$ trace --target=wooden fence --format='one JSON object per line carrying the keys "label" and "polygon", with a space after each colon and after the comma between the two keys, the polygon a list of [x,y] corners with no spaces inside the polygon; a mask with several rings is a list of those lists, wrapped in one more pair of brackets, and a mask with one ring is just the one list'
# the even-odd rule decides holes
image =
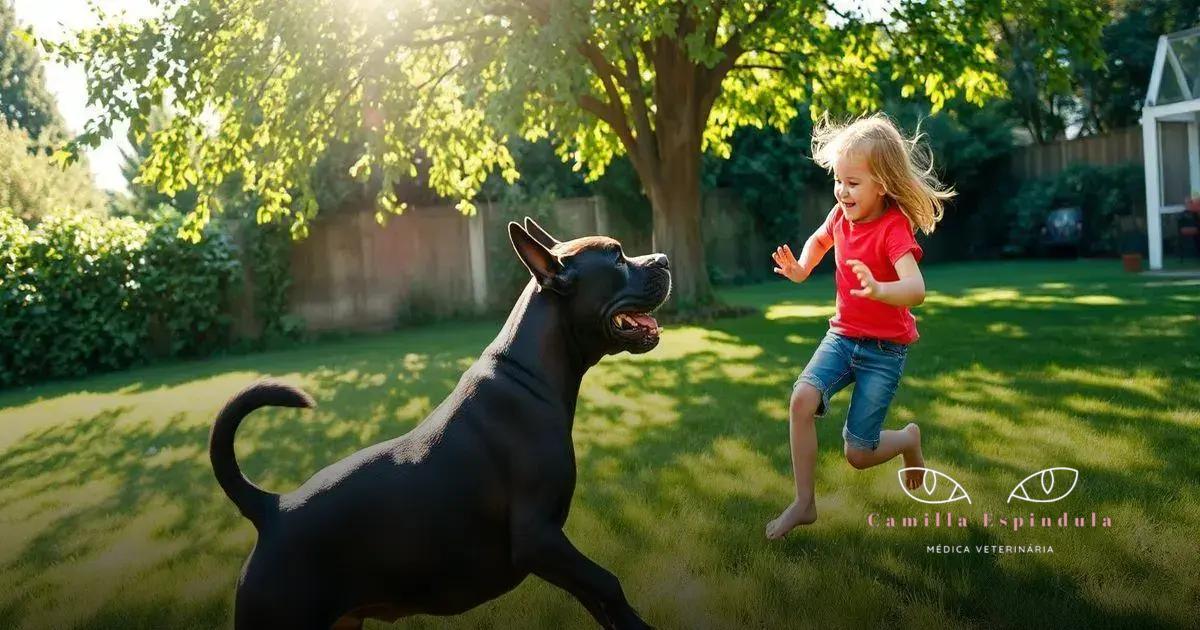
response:
{"label": "wooden fence", "polygon": [[[464,312],[481,312],[510,301],[513,287],[498,281],[492,265],[519,265],[509,248],[494,246],[498,237],[507,242],[506,219],[522,213],[481,203],[475,216],[465,216],[452,206],[414,207],[379,226],[371,212],[343,212],[317,218],[308,237],[292,246],[290,313],[302,317],[309,331],[349,329],[386,329],[413,315],[441,317]],[[771,277],[770,251],[775,244],[766,242],[736,193],[719,189],[705,196],[702,206],[702,230],[710,270],[720,279],[738,281]],[[558,199],[545,226],[561,240],[595,234],[609,234],[622,242],[630,256],[652,252],[650,219],[633,222],[627,213],[608,207],[602,197]],[[818,225],[833,202],[803,210],[808,230]],[[245,321],[239,330],[253,329],[247,307],[237,318]]]}
{"label": "wooden fence", "polygon": [[[1061,140],[1048,144],[1022,147],[1014,152],[1010,162],[1012,174],[1019,180],[1035,179],[1055,175],[1073,164],[1114,165],[1125,163],[1144,164],[1141,126],[1118,130],[1102,136]],[[1186,122],[1159,122],[1162,189],[1164,205],[1181,204],[1191,191],[1189,189]]]}
{"label": "wooden fence", "polygon": [[1142,136],[1140,127],[1130,127],[1106,135],[1057,141],[1046,145],[1031,145],[1017,149],[1013,154],[1011,161],[1012,174],[1019,179],[1034,179],[1054,175],[1073,164],[1113,165],[1132,162],[1142,163]]}

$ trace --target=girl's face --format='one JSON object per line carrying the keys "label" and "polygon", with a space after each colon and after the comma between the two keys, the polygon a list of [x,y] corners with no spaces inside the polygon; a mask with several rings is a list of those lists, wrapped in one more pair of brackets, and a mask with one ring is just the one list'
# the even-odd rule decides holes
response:
{"label": "girl's face", "polygon": [[834,165],[835,188],[834,192],[845,216],[853,222],[862,222],[874,220],[882,214],[885,208],[884,199],[886,192],[883,186],[875,180],[864,157],[848,152],[838,157]]}

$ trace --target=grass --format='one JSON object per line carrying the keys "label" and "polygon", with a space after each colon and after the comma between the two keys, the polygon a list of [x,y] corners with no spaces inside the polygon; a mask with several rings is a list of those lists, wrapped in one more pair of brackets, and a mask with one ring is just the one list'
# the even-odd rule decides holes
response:
{"label": "grass", "polygon": [[[840,431],[849,397],[843,392],[819,425],[818,522],[773,545],[763,540],[763,525],[791,499],[786,410],[791,385],[826,328],[834,291],[828,276],[800,286],[779,282],[729,289],[724,300],[761,309],[756,315],[667,330],[660,348],[644,356],[608,358],[586,377],[575,427],[580,479],[567,530],[579,547],[619,576],[630,599],[648,620],[664,628],[1186,626],[1200,618],[1200,456],[1200,278],[1123,275],[1117,261],[943,265],[926,269],[930,295],[918,312],[923,339],[913,349],[886,426],[921,423],[929,465],[961,483],[973,501],[928,507],[905,497],[897,481],[898,461],[858,472],[842,461]],[[238,452],[248,476],[272,489],[290,490],[324,465],[367,445],[407,431],[438,403],[495,332],[499,322],[474,322],[313,344],[289,351],[169,365],[0,393],[0,628],[204,628],[229,626],[234,583],[255,536],[214,482],[204,449],[211,421],[223,400],[260,375],[273,375],[302,386],[320,402],[315,412],[261,411],[239,433]],[[513,592],[459,617],[408,619],[405,628],[594,627],[579,603],[537,579],[529,579]],[[1081,471],[1074,493],[1054,505],[1005,504],[1012,487],[1031,473],[1053,466],[1070,466]],[[1083,529],[983,527],[982,517],[1062,514],[1111,517],[1113,527]],[[966,528],[871,528],[867,515],[914,516],[945,510],[970,518]],[[1052,545],[1053,554],[929,554],[928,545]]]}

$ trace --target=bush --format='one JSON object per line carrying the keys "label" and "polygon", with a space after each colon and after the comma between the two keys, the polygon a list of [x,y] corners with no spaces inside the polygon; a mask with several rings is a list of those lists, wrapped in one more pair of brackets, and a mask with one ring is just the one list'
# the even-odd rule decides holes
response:
{"label": "bush", "polygon": [[243,210],[240,216],[236,215],[231,219],[239,224],[246,250],[246,260],[253,278],[254,313],[260,328],[255,347],[268,348],[299,339],[304,332],[304,322],[300,317],[288,314],[288,298],[292,282],[289,257],[292,244],[289,225],[281,222],[258,224],[251,211]]}
{"label": "bush", "polygon": [[1133,214],[1139,200],[1144,198],[1144,178],[1142,166],[1135,164],[1104,166],[1076,164],[1054,176],[1025,182],[1007,205],[1006,210],[1011,220],[1006,254],[1029,255],[1036,252],[1040,243],[1042,228],[1050,211],[1062,207],[1079,207],[1082,211],[1083,226],[1080,251],[1090,255],[1112,255],[1119,252],[1121,231],[1118,217]]}
{"label": "bush", "polygon": [[178,233],[184,222],[184,215],[172,208],[163,207],[151,215],[151,227],[142,254],[140,280],[144,286],[140,293],[143,311],[149,314],[152,330],[159,338],[155,344],[157,353],[169,356],[198,356],[210,353],[227,344],[232,321],[228,300],[231,290],[240,280],[240,266],[229,237],[216,223],[206,229],[202,240],[196,244],[179,238]]}
{"label": "bush", "polygon": [[208,352],[226,341],[229,322],[225,302],[231,282],[237,281],[238,264],[226,239],[212,228],[197,245],[175,238],[183,219],[177,212],[158,213],[151,224],[128,219],[105,219],[85,214],[50,213],[32,230],[9,209],[0,210],[0,259],[5,271],[0,291],[0,331],[6,351],[0,361],[0,385],[10,385],[45,378],[73,376],[134,365],[154,355],[154,332],[162,340],[160,354],[182,356]]}

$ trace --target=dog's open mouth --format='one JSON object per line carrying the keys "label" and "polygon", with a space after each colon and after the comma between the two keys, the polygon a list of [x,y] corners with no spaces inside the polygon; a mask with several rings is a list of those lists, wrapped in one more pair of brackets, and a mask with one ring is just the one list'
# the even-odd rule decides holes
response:
{"label": "dog's open mouth", "polygon": [[613,314],[610,320],[612,333],[621,343],[623,349],[636,353],[642,353],[654,348],[659,343],[662,330],[658,322],[648,311],[640,310],[626,310]]}
{"label": "dog's open mouth", "polygon": [[634,334],[640,337],[650,335],[657,336],[661,334],[661,328],[655,318],[649,312],[627,312],[613,314],[612,324],[619,333],[628,334]]}

